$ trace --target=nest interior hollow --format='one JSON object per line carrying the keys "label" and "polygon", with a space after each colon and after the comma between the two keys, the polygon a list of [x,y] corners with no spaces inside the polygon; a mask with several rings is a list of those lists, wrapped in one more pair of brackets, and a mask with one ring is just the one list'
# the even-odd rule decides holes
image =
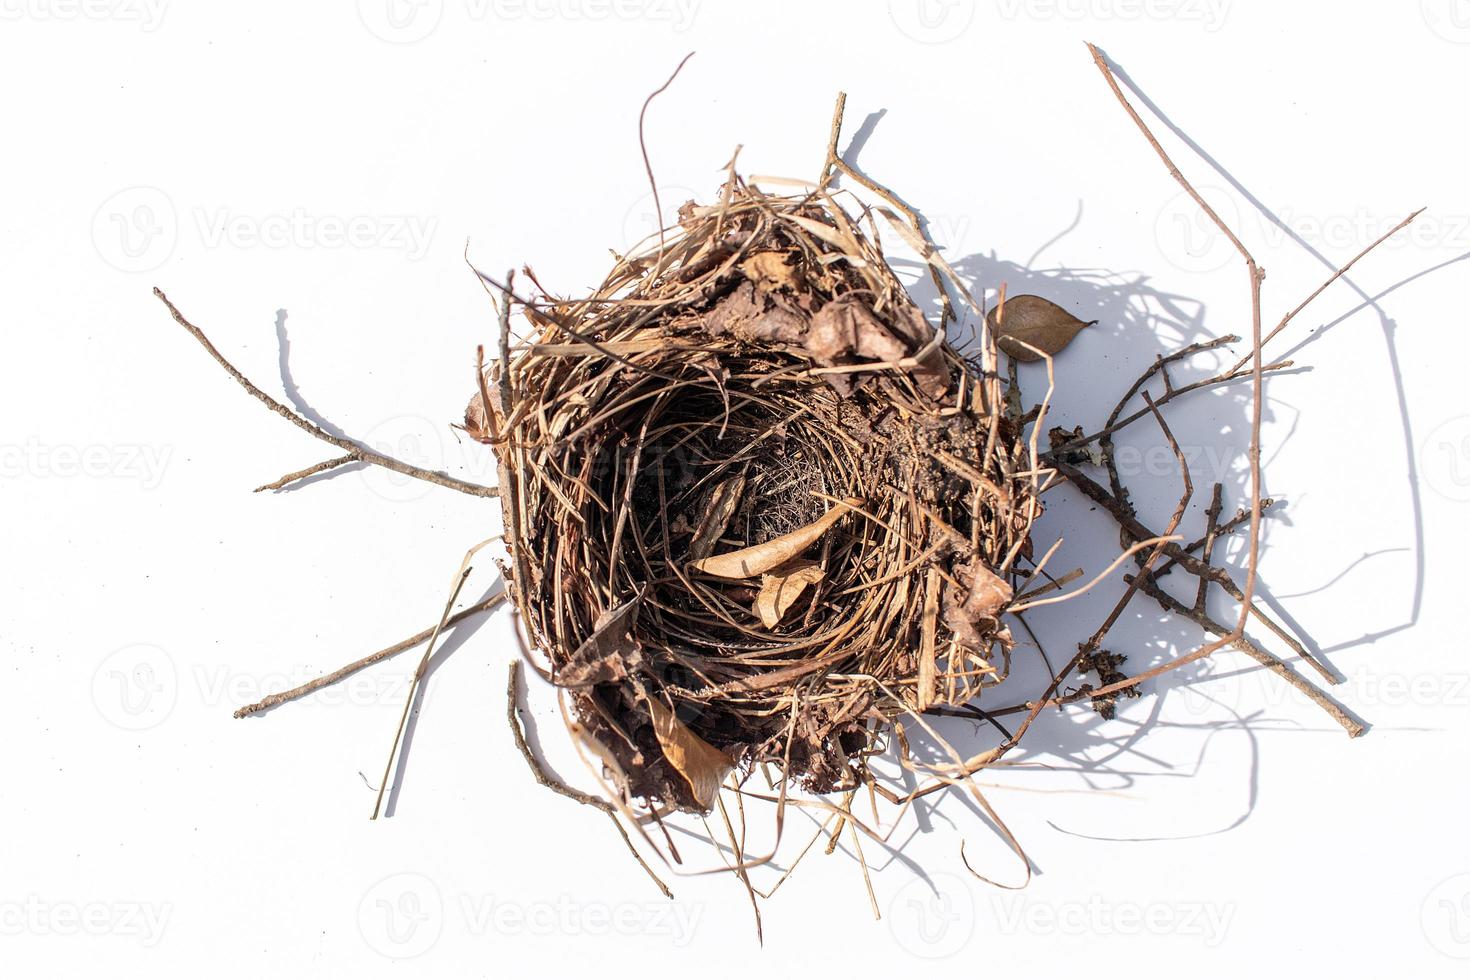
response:
{"label": "nest interior hollow", "polygon": [[622,796],[702,812],[724,772],[768,762],[812,793],[851,788],[895,717],[933,705],[966,703],[1006,676],[1012,639],[1000,620],[1020,581],[1014,563],[1030,552],[1030,527],[1040,512],[1035,467],[1017,421],[1006,415],[991,346],[963,355],[923,316],[882,254],[874,213],[827,193],[771,196],[732,175],[715,205],[681,207],[678,222],[638,255],[619,258],[603,286],[587,299],[535,298],[519,303],[532,332],[488,373],[467,414],[465,429],[492,447],[499,461],[511,590],[530,640],[570,704],[576,725]]}

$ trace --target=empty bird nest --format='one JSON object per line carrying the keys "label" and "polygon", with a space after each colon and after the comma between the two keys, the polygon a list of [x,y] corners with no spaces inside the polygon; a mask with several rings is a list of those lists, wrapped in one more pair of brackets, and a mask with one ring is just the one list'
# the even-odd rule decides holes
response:
{"label": "empty bird nest", "polygon": [[[1262,351],[1308,304],[1298,304],[1269,331],[1261,323],[1261,268],[1182,176],[1124,96],[1100,51],[1092,51],[1108,85],[1165,165],[1239,251],[1252,280],[1249,353],[1217,373],[1177,384],[1169,372],[1241,338],[1228,335],[1158,356],[1094,431],[1045,426],[1051,391],[1025,409],[1015,363],[1052,359],[1086,324],[1040,296],[1015,296],[982,310],[902,200],[846,163],[837,152],[844,100],[839,97],[822,174],[814,183],[742,179],[733,163],[712,205],[686,204],[645,246],[617,259],[603,284],[585,299],[554,298],[530,274],[482,278],[499,300],[499,352],[488,369],[482,353],[462,429],[495,454],[500,486],[484,487],[392,458],[320,427],[255,386],[159,291],[173,315],[254,398],[343,454],[260,487],[274,491],[347,464],[368,464],[502,503],[505,591],[451,615],[475,550],[467,557],[437,626],[306,684],[237,710],[237,717],[271,709],[427,641],[403,715],[405,721],[441,632],[511,596],[536,670],[556,688],[572,735],[603,791],[588,795],[546,773],[515,716],[519,661],[510,671],[511,732],[539,782],[610,814],[645,869],[668,892],[628,836],[676,811],[722,814],[730,839],[728,864],[755,896],[748,870],[772,855],[750,855],[725,810],[722,792],[776,803],[776,828],[794,791],[828,815],[816,834],[887,837],[852,812],[858,789],[904,807],[920,797],[963,785],[1019,855],[1020,849],[969,778],[1012,751],[1044,710],[1084,701],[1106,716],[1144,681],[1233,647],[1318,704],[1352,736],[1365,728],[1302,673],[1341,680],[1255,600],[1262,516],[1259,409],[1251,426],[1249,499],[1230,517],[1216,483],[1198,536],[1181,533],[1196,487],[1162,408],[1193,391],[1246,380],[1259,407],[1263,377],[1292,363],[1266,360]],[[1132,571],[1112,611],[1044,685],[987,707],[988,692],[1006,681],[1021,612],[1084,592],[1127,561]],[[1033,542],[1043,492],[1067,483],[1122,534],[1116,561],[1082,585],[1044,571],[1059,542]],[[1163,528],[1138,514],[1111,453],[1113,435],[1140,420],[1153,420],[1177,460],[1183,495]],[[1201,628],[1208,640],[1129,677],[1102,643],[1127,606],[1140,595]],[[1002,737],[968,757],[951,747],[924,719],[947,713],[988,721]],[[884,235],[901,240],[929,275],[936,310],[920,308],[885,257]],[[891,788],[869,766],[876,755],[893,754],[921,783]],[[1218,541],[1248,530],[1242,568],[1214,558]],[[1318,286],[1309,301],[1416,215],[1411,215]],[[1285,660],[1247,634],[1252,621],[1291,651]],[[939,753],[911,753],[905,725],[931,736]],[[381,808],[405,725],[401,719],[377,798]],[[1223,592],[1235,609],[1221,622],[1209,600]],[[745,786],[757,769],[772,781],[767,795]],[[1164,583],[1191,575],[1187,602]],[[973,335],[960,344],[950,336],[964,322]],[[511,335],[517,312],[530,329]],[[867,194],[837,188],[845,178]],[[666,832],[667,858],[680,860]]]}
{"label": "empty bird nest", "polygon": [[1006,676],[1013,639],[1000,616],[1018,600],[1017,558],[1031,558],[1030,528],[1041,512],[1036,447],[1006,412],[992,348],[962,355],[925,318],[879,250],[872,211],[848,213],[825,188],[781,197],[763,193],[732,173],[714,206],[686,205],[649,252],[619,261],[599,290],[575,303],[528,299],[519,304],[536,334],[495,365],[467,412],[465,430],[492,447],[498,459],[510,581],[531,642],[551,662],[547,679],[568,693],[580,728],[625,797],[705,812],[729,769],[769,762],[814,793],[859,785],[865,759],[899,714],[968,703]]}

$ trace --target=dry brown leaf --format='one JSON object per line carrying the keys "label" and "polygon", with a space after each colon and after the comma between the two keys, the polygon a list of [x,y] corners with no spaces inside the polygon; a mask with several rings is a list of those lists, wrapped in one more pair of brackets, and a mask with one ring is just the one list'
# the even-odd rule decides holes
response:
{"label": "dry brown leaf", "polygon": [[689,546],[689,555],[694,560],[704,559],[710,555],[719,539],[723,536],[744,490],[746,479],[744,470],[738,475],[723,481],[715,488]]}
{"label": "dry brown leaf", "polygon": [[807,589],[821,581],[826,573],[818,563],[807,561],[792,561],[763,576],[761,589],[755,600],[753,610],[768,630],[777,626],[785,614]]}
{"label": "dry brown leaf", "polygon": [[[468,436],[478,442],[485,444],[493,443],[494,437],[486,415],[483,400],[479,392],[475,392],[465,410],[463,429]],[[497,406],[492,405],[497,424],[500,420],[500,414]]]}
{"label": "dry brown leaf", "polygon": [[998,347],[1014,360],[1027,362],[1041,360],[1042,354],[1054,356],[1069,344],[1081,330],[1097,321],[1082,321],[1054,303],[1039,296],[1024,294],[1006,299],[1003,305],[991,310],[987,315],[987,322],[995,334]]}
{"label": "dry brown leaf", "polygon": [[1012,596],[1012,589],[1008,582],[996,574],[977,558],[970,569],[971,588],[965,603],[966,612],[975,617],[993,617]]}
{"label": "dry brown leaf", "polygon": [[799,291],[799,284],[784,252],[768,251],[754,254],[740,263],[740,270],[746,277],[762,289],[770,291],[780,288],[785,288],[795,292]]}
{"label": "dry brown leaf", "polygon": [[837,358],[853,353],[874,361],[897,361],[908,353],[902,342],[875,316],[867,302],[860,297],[848,295],[833,300],[822,307],[812,319],[805,342],[807,349],[819,362],[829,365],[836,363]]}
{"label": "dry brown leaf", "polygon": [[977,557],[972,564],[957,565],[954,570],[961,581],[969,581],[970,587],[963,593],[952,584],[945,584],[943,604],[943,619],[958,641],[967,647],[976,648],[982,645],[982,621],[995,618],[1001,609],[1012,597],[1013,591],[1009,583],[991,570]]}
{"label": "dry brown leaf", "polygon": [[929,396],[937,399],[943,397],[949,389],[951,382],[950,372],[938,347],[920,354],[934,338],[934,328],[918,308],[910,304],[898,304],[894,310],[894,328],[912,347],[918,365],[911,371],[920,388]]}
{"label": "dry brown leaf", "polygon": [[688,784],[697,803],[706,810],[713,806],[725,776],[734,767],[734,762],[729,755],[706,742],[683,724],[669,708],[655,698],[649,697],[646,701],[656,736],[666,759]]}
{"label": "dry brown leaf", "polygon": [[818,540],[834,524],[853,508],[861,506],[863,502],[860,498],[847,498],[842,505],[834,506],[814,522],[796,530],[760,544],[693,562],[694,569],[722,578],[733,579],[746,579],[774,569],[797,557]]}
{"label": "dry brown leaf", "polygon": [[771,296],[757,291],[755,285],[748,281],[741,284],[704,315],[703,325],[705,330],[714,336],[731,335],[746,341],[765,341],[791,345],[800,344],[808,328],[804,315],[776,304]]}
{"label": "dry brown leaf", "polygon": [[[864,298],[854,295],[844,295],[826,304],[812,317],[804,342],[806,349],[820,363],[826,366],[836,365],[838,359],[852,353],[868,361],[895,363],[918,353],[933,337],[933,329],[916,308],[906,305],[896,308],[893,328],[881,322]],[[949,373],[938,350],[931,350],[921,357],[911,372],[926,394],[938,398],[946,392],[950,381]]]}
{"label": "dry brown leaf", "polygon": [[556,679],[559,686],[576,687],[615,682],[627,676],[630,661],[640,656],[638,644],[632,633],[641,600],[636,597],[616,608],[602,613],[596,621],[593,634],[580,644],[567,661],[557,672]]}

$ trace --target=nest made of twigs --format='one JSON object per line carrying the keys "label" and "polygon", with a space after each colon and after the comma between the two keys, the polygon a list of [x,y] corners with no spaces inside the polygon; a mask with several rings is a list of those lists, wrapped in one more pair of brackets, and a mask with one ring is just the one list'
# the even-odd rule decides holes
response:
{"label": "nest made of twigs", "polygon": [[[851,214],[825,187],[787,197],[766,194],[732,173],[714,206],[683,205],[678,221],[639,255],[619,258],[603,285],[587,300],[522,299],[504,285],[502,356],[471,401],[464,428],[497,454],[513,598],[531,643],[549,661],[548,677],[570,700],[575,729],[623,800],[707,812],[730,768],[769,763],[811,792],[842,790],[863,783],[865,762],[898,714],[969,702],[1007,674],[1012,639],[999,617],[1015,599],[1017,556],[1030,556],[1030,527],[1040,511],[1033,451],[1004,407],[989,340],[967,357],[928,321],[882,255],[874,212],[858,204]],[[535,333],[518,345],[503,338],[513,300]]]}

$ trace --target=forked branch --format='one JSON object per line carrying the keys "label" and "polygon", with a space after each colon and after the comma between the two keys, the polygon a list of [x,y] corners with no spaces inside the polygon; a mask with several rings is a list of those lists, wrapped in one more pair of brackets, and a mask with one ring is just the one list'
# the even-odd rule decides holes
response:
{"label": "forked branch", "polygon": [[345,451],[346,455],[292,473],[256,490],[275,490],[301,479],[353,462],[367,463],[423,481],[479,497],[498,497],[498,490],[461,480],[441,472],[416,467],[376,452],[354,441],[332,435],[267,394],[252,382],[220,353],[201,329],[187,320],[161,289],[154,287],[154,293],[165,305],[175,320],[189,332],[221,367],[247,392],[270,410],[319,440]]}

